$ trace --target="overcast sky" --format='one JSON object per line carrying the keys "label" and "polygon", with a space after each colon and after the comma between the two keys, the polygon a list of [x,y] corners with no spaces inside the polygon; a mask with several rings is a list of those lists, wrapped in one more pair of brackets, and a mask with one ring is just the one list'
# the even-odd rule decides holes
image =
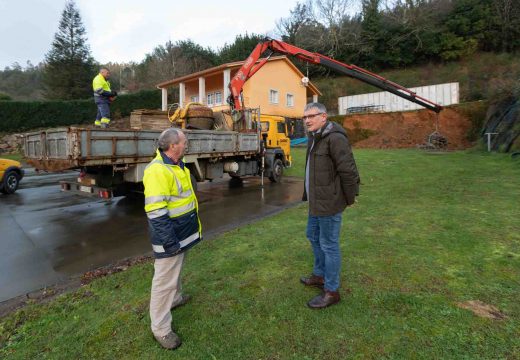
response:
{"label": "overcast sky", "polygon": [[[289,11],[296,4],[296,0],[227,1],[193,0],[114,0],[110,1],[92,0],[76,0],[86,30],[91,51],[95,59],[101,63],[139,61],[156,46],[170,40],[174,42],[178,40],[190,39],[201,45],[210,47],[216,50],[225,44],[233,41],[236,35],[246,33],[266,33],[274,30],[276,20],[289,15]],[[28,59],[35,65],[44,60],[44,56],[49,50],[65,4],[65,0],[0,0],[0,69],[17,62],[24,67]]]}

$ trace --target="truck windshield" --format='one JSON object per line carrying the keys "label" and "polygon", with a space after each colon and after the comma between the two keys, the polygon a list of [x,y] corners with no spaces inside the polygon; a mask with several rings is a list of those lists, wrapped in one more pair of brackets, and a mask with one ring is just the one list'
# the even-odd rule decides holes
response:
{"label": "truck windshield", "polygon": [[261,121],[260,124],[261,128],[261,132],[268,132],[269,130],[269,122],[265,121]]}

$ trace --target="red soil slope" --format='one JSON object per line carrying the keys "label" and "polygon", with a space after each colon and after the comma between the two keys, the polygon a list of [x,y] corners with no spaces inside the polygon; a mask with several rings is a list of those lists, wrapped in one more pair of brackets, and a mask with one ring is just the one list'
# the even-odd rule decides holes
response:
{"label": "red soil slope", "polygon": [[[365,139],[355,142],[354,147],[361,148],[404,148],[415,147],[426,142],[428,135],[435,131],[436,114],[428,110],[387,113],[377,113],[354,115],[349,115],[345,117],[343,124],[349,134],[355,135],[361,132],[367,133],[366,128],[371,135]],[[471,120],[460,110],[456,108],[445,108],[439,115],[439,132],[448,139],[448,149],[464,149],[473,145],[466,138],[471,128]]]}

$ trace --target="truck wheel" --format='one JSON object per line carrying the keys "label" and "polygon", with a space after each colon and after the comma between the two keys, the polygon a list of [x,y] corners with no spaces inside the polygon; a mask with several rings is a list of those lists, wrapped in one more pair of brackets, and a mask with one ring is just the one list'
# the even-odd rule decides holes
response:
{"label": "truck wheel", "polygon": [[275,159],[272,170],[271,174],[269,177],[270,181],[276,183],[281,181],[283,174],[283,164],[281,160],[279,159]]}
{"label": "truck wheel", "polygon": [[230,180],[229,181],[229,188],[233,189],[234,188],[238,188],[243,186],[243,180],[238,176],[232,176]]}
{"label": "truck wheel", "polygon": [[14,171],[8,171],[4,176],[1,192],[5,194],[13,194],[17,189],[19,185],[19,175]]}

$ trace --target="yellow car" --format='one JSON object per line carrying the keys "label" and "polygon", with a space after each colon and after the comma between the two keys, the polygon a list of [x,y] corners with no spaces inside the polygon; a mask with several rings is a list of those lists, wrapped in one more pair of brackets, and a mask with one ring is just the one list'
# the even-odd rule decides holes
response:
{"label": "yellow car", "polygon": [[17,161],[13,160],[5,159],[0,158],[0,192],[6,194],[10,194],[14,193],[17,189],[20,181],[24,175],[24,171],[21,167],[21,163]]}

